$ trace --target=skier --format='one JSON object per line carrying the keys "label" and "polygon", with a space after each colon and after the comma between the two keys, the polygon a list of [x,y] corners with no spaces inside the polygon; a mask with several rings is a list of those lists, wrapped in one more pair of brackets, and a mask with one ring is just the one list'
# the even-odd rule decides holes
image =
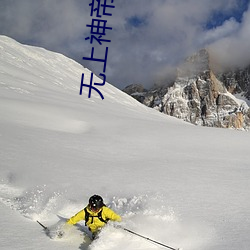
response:
{"label": "skier", "polygon": [[75,224],[81,220],[85,220],[85,224],[89,229],[92,233],[92,238],[94,239],[97,235],[101,229],[110,220],[119,222],[121,221],[121,217],[112,210],[110,208],[106,207],[101,196],[97,195],[94,195],[89,198],[89,203],[86,207],[70,218],[67,222],[67,224],[71,225]]}

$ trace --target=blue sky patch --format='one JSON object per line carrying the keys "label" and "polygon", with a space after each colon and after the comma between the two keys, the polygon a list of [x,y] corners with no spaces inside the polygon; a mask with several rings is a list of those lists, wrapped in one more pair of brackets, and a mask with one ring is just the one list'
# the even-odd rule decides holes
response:
{"label": "blue sky patch", "polygon": [[141,17],[134,15],[136,16],[132,16],[128,18],[127,19],[127,23],[129,26],[136,27],[136,28],[139,27],[146,25],[146,19],[145,17]]}
{"label": "blue sky patch", "polygon": [[239,0],[238,3],[237,9],[232,10],[230,13],[226,13],[222,11],[224,10],[214,12],[212,16],[209,21],[205,24],[206,29],[212,29],[222,25],[225,21],[231,19],[229,18],[233,18],[239,23],[241,23],[244,12],[248,9],[249,0]]}

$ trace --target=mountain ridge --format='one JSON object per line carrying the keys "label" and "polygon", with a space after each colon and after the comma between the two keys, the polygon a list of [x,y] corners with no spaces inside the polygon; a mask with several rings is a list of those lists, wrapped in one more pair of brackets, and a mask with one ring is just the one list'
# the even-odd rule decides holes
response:
{"label": "mountain ridge", "polygon": [[250,125],[250,111],[247,98],[250,96],[250,67],[241,70],[237,69],[233,71],[218,72],[214,69],[210,57],[210,52],[206,49],[202,49],[185,60],[176,70],[176,77],[171,85],[167,85],[155,86],[149,90],[140,91],[143,87],[139,85],[130,85],[123,90],[145,105],[168,115],[176,117],[188,122],[198,125],[213,127],[231,128],[240,129],[249,129]]}

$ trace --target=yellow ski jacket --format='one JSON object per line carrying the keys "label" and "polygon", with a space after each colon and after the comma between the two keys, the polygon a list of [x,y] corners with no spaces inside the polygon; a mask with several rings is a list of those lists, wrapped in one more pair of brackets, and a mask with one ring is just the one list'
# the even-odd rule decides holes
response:
{"label": "yellow ski jacket", "polygon": [[[109,220],[121,222],[121,217],[112,210],[109,208],[105,206],[103,206],[99,211],[95,212],[91,211],[88,207],[85,208],[89,214],[89,216],[88,221],[85,221],[86,224],[92,233],[95,233],[107,223],[103,222]],[[83,209],[73,216],[67,221],[67,224],[69,224],[73,225],[82,220],[85,220],[85,210]],[[100,213],[101,210],[101,217],[103,220],[105,221],[103,221],[98,218],[98,216]]]}

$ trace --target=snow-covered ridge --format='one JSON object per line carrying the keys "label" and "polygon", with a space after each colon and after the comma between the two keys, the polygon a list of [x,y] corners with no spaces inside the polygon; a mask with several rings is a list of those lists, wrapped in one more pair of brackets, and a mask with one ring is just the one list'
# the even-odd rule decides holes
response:
{"label": "snow-covered ridge", "polygon": [[[0,70],[1,76],[0,83],[2,87],[10,89],[15,92],[33,95],[38,91],[47,92],[48,94],[53,87],[56,91],[70,94],[79,95],[81,78],[82,73],[84,73],[86,84],[89,84],[90,74],[91,72],[86,68],[69,58],[68,58],[61,54],[49,51],[39,47],[23,45],[8,37],[4,36],[0,36]],[[99,88],[100,90],[106,98],[106,100],[121,103],[132,106],[138,106],[138,103],[134,102],[134,100],[126,95],[121,91],[106,82],[105,86]],[[88,95],[88,89],[87,87],[83,89],[82,98],[86,99]],[[93,91],[91,101],[99,99],[99,95]],[[94,82],[101,82],[103,80],[94,75]],[[16,78],[19,81],[15,81]]]}
{"label": "snow-covered ridge", "polygon": [[[73,112],[66,107],[63,113],[57,108],[48,104],[47,98],[51,103],[57,99],[64,100],[67,107],[67,96],[70,95],[75,98],[75,102],[87,101],[90,102],[98,102],[101,106],[100,97],[93,89],[91,98],[87,98],[89,89],[85,87],[81,96],[79,95],[81,78],[82,73],[84,73],[85,83],[89,85],[90,71],[74,61],[58,53],[51,52],[42,48],[23,45],[10,38],[4,36],[0,36],[0,69],[1,106],[2,112],[8,107],[9,113],[4,115],[1,119],[14,120],[23,125],[31,126],[53,130],[75,133],[80,133],[88,130],[90,126],[85,120],[72,118]],[[145,108],[133,99],[108,83],[99,89],[103,94],[106,102],[116,105],[123,105],[129,109],[141,106],[141,109],[145,110]],[[22,94],[22,102],[13,99],[14,96],[18,98]],[[96,76],[94,76],[94,82],[103,82]]]}

